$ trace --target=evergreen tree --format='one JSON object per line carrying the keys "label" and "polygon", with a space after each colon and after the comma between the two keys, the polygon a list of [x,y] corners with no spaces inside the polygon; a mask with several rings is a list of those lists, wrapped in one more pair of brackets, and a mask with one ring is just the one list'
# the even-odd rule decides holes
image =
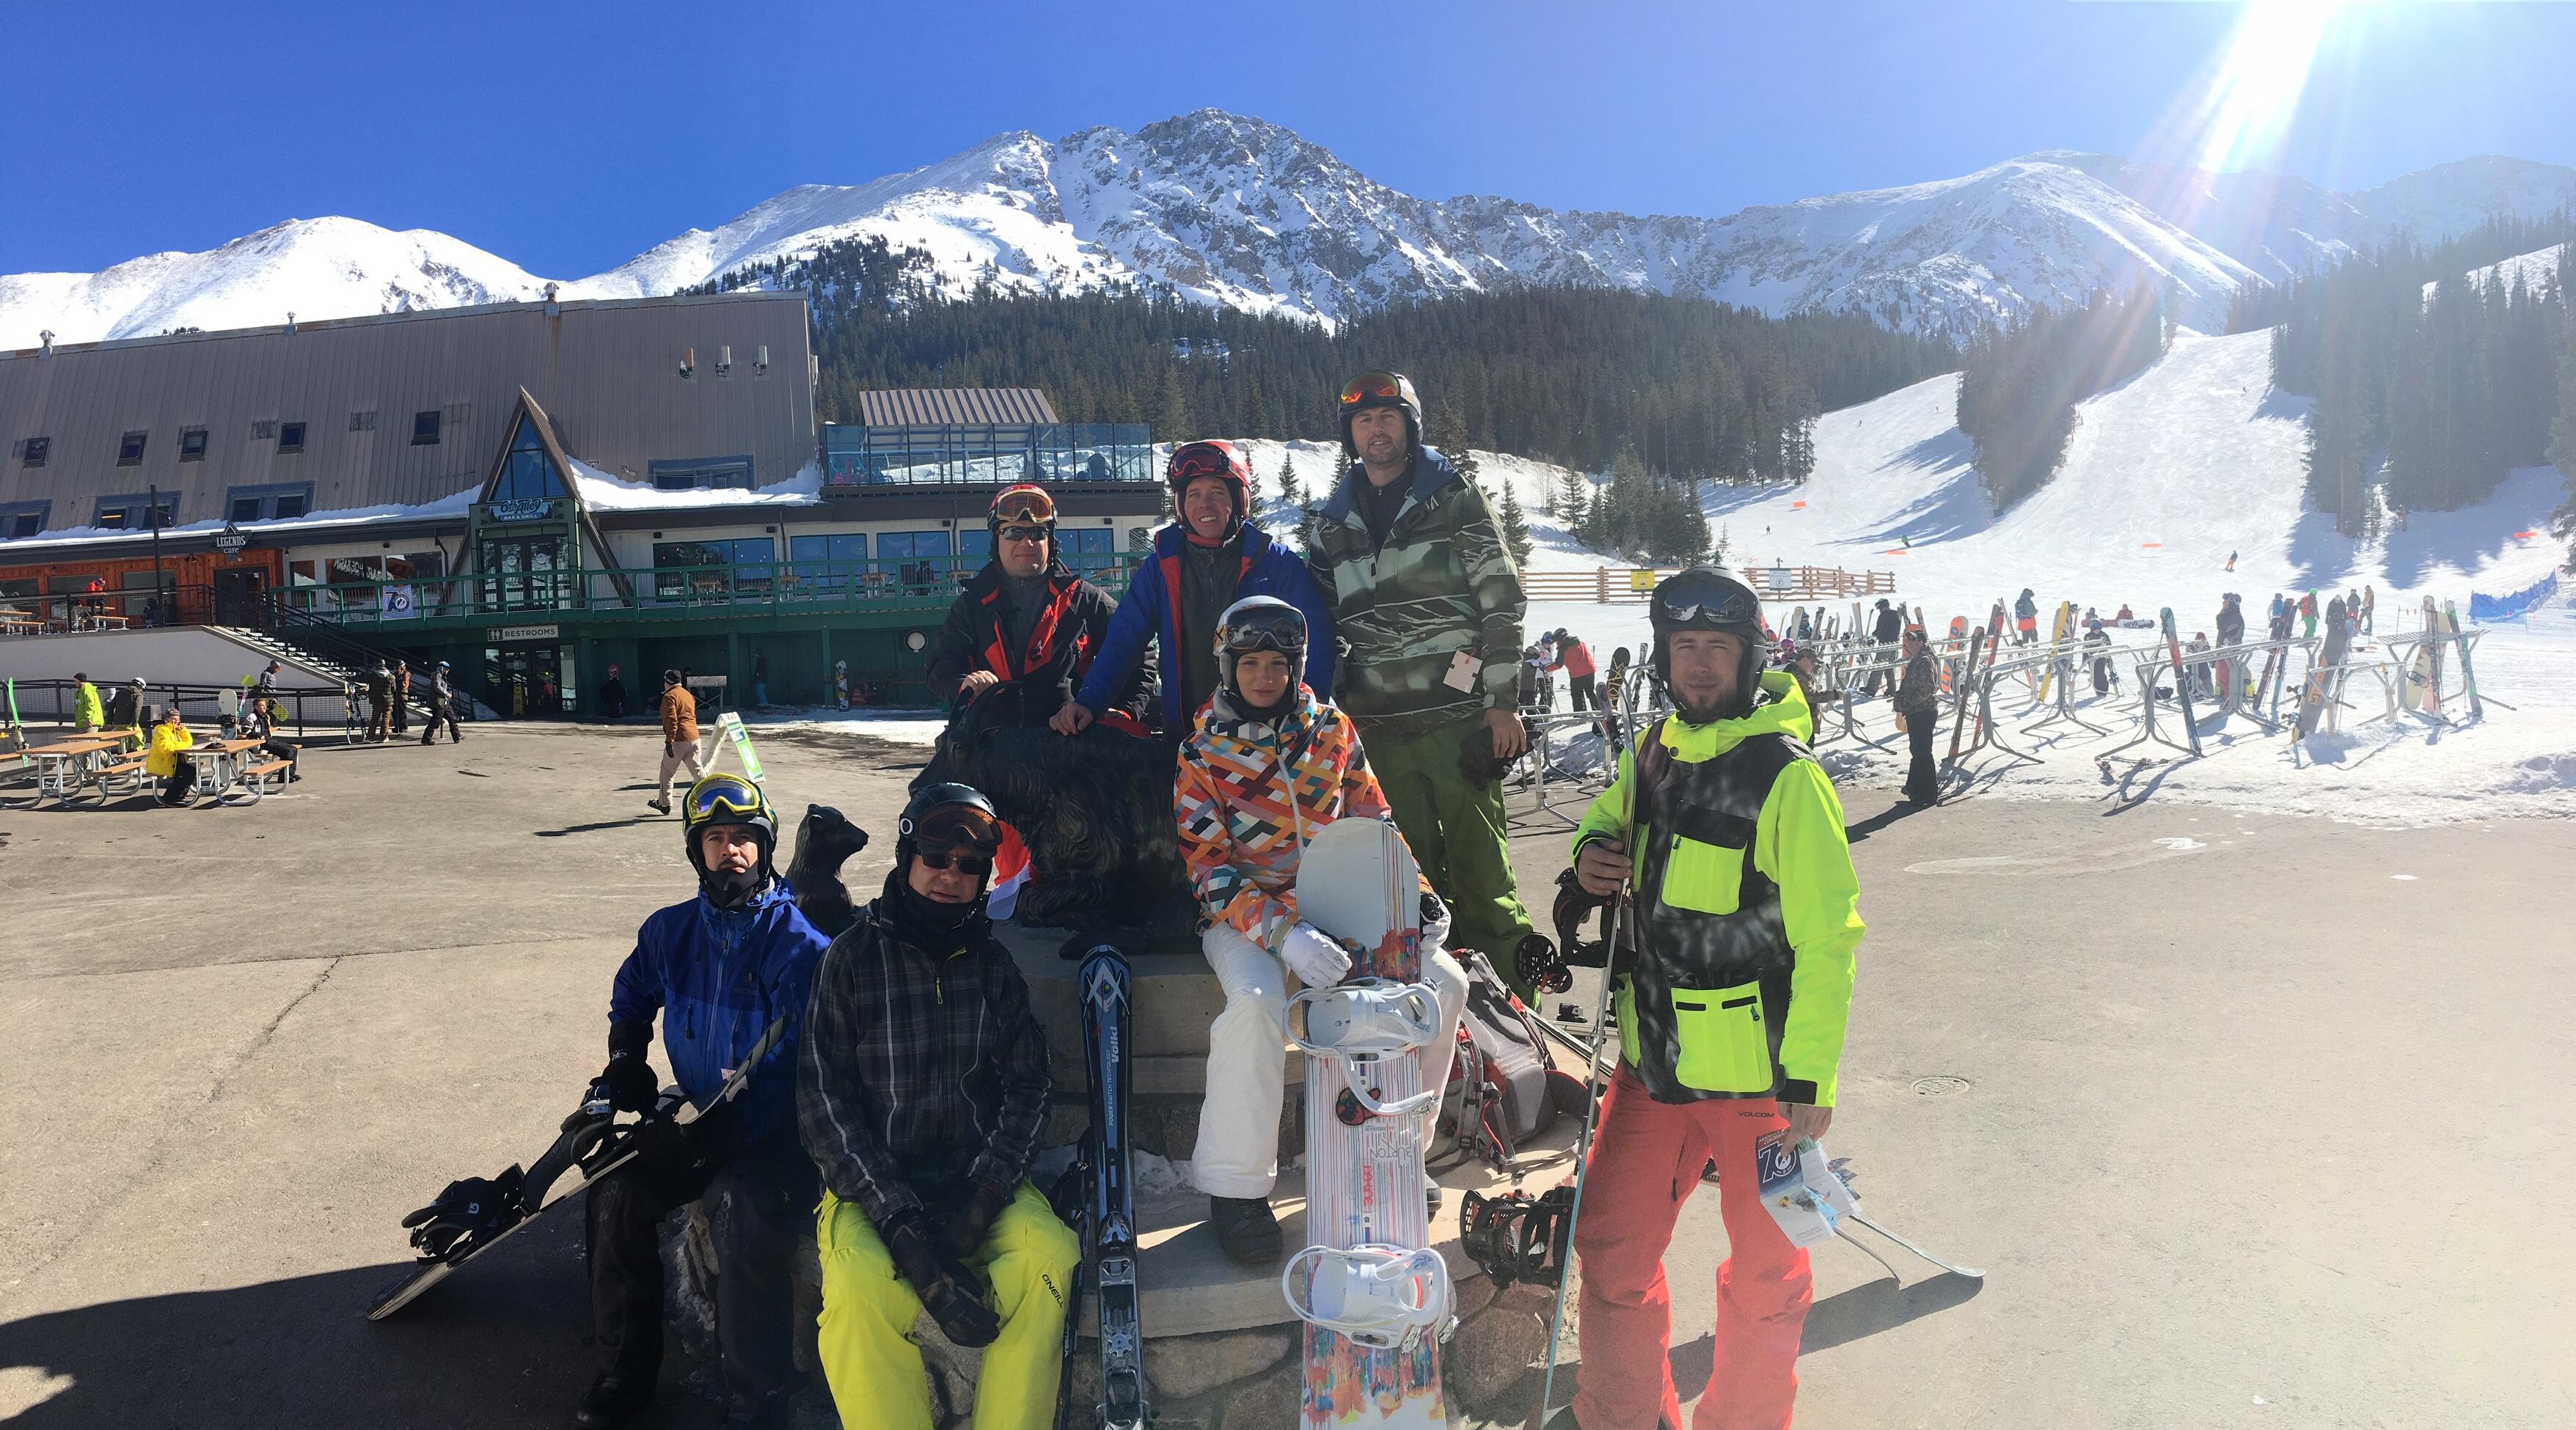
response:
{"label": "evergreen tree", "polygon": [[1499,508],[1499,523],[1501,532],[1517,566],[1526,567],[1534,547],[1525,518],[1512,483],[1506,481],[1503,485]]}
{"label": "evergreen tree", "polygon": [[1579,532],[1587,517],[1591,484],[1582,472],[1569,468],[1561,476],[1553,493],[1554,514],[1562,527],[1570,533]]}

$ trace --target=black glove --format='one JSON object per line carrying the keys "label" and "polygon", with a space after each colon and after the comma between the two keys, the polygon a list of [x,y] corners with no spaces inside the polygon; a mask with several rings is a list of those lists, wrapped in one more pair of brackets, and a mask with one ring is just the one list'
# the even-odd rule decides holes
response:
{"label": "black glove", "polygon": [[411,1244],[429,1259],[445,1259],[458,1243],[471,1237],[479,1244],[505,1231],[522,1219],[521,1193],[523,1170],[514,1165],[494,1179],[470,1178],[451,1183],[432,1204],[406,1215],[401,1224],[412,1231]]}
{"label": "black glove", "polygon": [[1543,935],[1535,932],[1523,938],[1514,952],[1515,978],[1523,985],[1541,993],[1563,993],[1570,989],[1572,981],[1571,973],[1555,944]]}
{"label": "black glove", "polygon": [[963,1211],[945,1224],[944,1246],[950,1256],[962,1260],[981,1246],[993,1222],[1012,1199],[1013,1189],[989,1182],[978,1182]]}
{"label": "black glove", "polygon": [[646,1055],[651,1039],[650,1024],[629,1021],[612,1024],[610,1035],[611,1058],[594,1084],[606,1095],[615,1111],[649,1113],[658,1104],[659,1086]]}
{"label": "black glove", "polygon": [[688,1129],[666,1118],[652,1118],[636,1125],[628,1145],[636,1153],[636,1164],[648,1171],[661,1172],[677,1172],[692,1167],[701,1159],[702,1151]]}
{"label": "black glove", "polygon": [[915,1291],[924,1307],[952,1343],[963,1348],[987,1347],[999,1336],[1000,1318],[982,1301],[983,1282],[973,1269],[953,1255],[926,1229],[918,1215],[907,1213],[890,1219],[879,1231],[899,1272]]}

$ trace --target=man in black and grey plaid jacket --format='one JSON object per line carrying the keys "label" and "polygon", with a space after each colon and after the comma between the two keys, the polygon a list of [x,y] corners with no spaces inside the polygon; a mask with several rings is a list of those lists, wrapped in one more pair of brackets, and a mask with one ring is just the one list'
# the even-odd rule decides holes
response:
{"label": "man in black and grey plaid jacket", "polygon": [[1068,1286],[1080,1254],[1076,1238],[1025,1178],[1052,1090],[1046,1048],[1021,975],[992,933],[983,898],[1002,829],[989,801],[971,787],[942,783],[915,795],[900,821],[895,865],[882,893],[824,955],[807,1011],[797,1090],[800,1131],[825,1185],[816,1226],[824,1292],[817,1350],[845,1424],[932,1425],[920,1349],[906,1337],[923,1309],[957,1345],[986,1348],[977,1392],[978,1424],[1040,1425],[1052,1422]]}

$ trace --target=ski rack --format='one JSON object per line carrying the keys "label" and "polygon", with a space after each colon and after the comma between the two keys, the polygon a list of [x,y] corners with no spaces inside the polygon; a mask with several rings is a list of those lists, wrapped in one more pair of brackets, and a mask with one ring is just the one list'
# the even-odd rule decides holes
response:
{"label": "ski rack", "polygon": [[[1524,723],[1534,729],[1534,737],[1523,759],[1534,763],[1530,786],[1536,793],[1535,809],[1569,828],[1580,827],[1580,813],[1570,814],[1556,806],[1549,792],[1550,781],[1548,771],[1553,762],[1550,750],[1561,733],[1568,731],[1589,731],[1597,729],[1603,722],[1599,711],[1587,712],[1523,714]],[[1615,767],[1616,752],[1608,749],[1608,737],[1604,734],[1605,765]],[[1572,785],[1579,793],[1586,781],[1580,776],[1554,783]]]}
{"label": "ski rack", "polygon": [[[2140,733],[2128,741],[2098,754],[2096,760],[2105,760],[2121,751],[2151,742],[2163,745],[2191,758],[2202,758],[2200,752],[2162,733],[2156,725],[2156,682],[2160,674],[2174,672],[2174,665],[2169,651],[2161,644],[2148,648],[2126,648],[2134,660],[2140,691]],[[2191,664],[2194,653],[2185,652],[2185,666]]]}

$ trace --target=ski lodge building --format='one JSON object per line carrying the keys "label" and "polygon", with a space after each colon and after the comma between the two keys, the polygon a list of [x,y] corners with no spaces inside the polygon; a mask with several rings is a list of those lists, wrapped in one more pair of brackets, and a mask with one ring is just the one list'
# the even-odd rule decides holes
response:
{"label": "ski lodge building", "polygon": [[618,665],[631,708],[648,708],[664,667],[729,679],[731,704],[748,700],[755,655],[765,656],[773,703],[821,703],[838,661],[893,702],[922,701],[925,649],[958,586],[990,557],[984,512],[998,486],[1035,478],[1056,492],[1066,558],[1116,590],[1164,509],[1147,428],[1064,425],[1037,388],[868,392],[857,424],[817,424],[806,303],[800,293],[739,292],[649,299],[505,304],[0,352],[0,637],[191,623],[248,628],[345,664],[372,652],[451,662],[460,683],[505,715],[595,715],[598,680]]}

